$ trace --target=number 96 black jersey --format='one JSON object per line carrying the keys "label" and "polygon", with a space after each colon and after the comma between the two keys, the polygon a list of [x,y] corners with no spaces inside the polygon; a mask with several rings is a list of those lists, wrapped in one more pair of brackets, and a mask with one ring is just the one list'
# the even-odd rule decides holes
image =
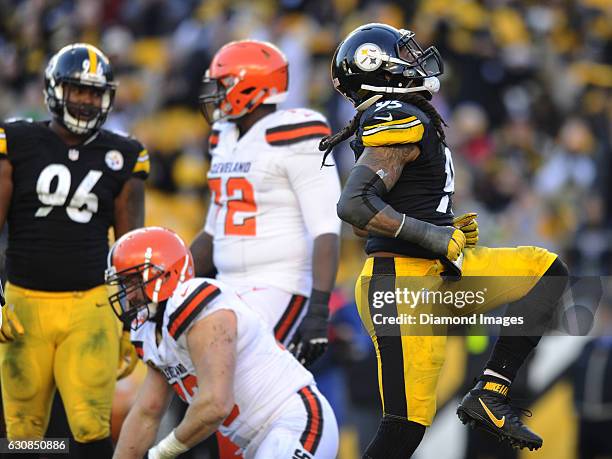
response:
{"label": "number 96 black jersey", "polygon": [[13,167],[13,190],[8,216],[9,239],[6,256],[8,281],[29,289],[49,291],[73,291],[86,290],[104,283],[104,272],[108,247],[108,231],[114,220],[114,202],[126,181],[132,177],[146,179],[149,171],[148,151],[136,140],[102,129],[78,146],[67,146],[58,135],[49,128],[48,122],[17,121],[0,125],[0,159],[8,159]]}
{"label": "number 96 black jersey", "polygon": [[[350,144],[358,159],[366,147],[378,147],[402,144],[416,144],[420,150],[418,158],[405,166],[395,186],[383,197],[384,201],[397,211],[417,219],[437,225],[452,225],[452,195],[454,191],[454,172],[450,150],[439,138],[435,128],[428,115],[412,104],[397,100],[381,100],[365,110],[361,117],[356,139]],[[366,254],[381,251],[391,252],[413,257],[435,259],[436,255],[414,244],[398,239],[375,236],[369,236],[366,245]]]}

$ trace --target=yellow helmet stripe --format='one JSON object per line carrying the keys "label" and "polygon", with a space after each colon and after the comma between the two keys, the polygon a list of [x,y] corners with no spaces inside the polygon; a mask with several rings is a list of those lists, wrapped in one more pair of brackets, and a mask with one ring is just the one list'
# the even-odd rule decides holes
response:
{"label": "yellow helmet stripe", "polygon": [[88,51],[90,65],[89,68],[89,73],[92,74],[96,74],[97,66],[97,54],[92,46],[88,45],[87,47]]}

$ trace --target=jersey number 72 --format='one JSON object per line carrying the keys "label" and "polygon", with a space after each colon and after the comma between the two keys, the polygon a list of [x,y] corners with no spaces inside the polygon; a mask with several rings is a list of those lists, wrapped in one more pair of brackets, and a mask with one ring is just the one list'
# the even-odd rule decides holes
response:
{"label": "jersey number 72", "polygon": [[208,184],[214,196],[214,203],[218,206],[223,206],[223,201],[226,201],[226,210],[224,226],[224,231],[225,235],[247,236],[256,236],[256,216],[242,218],[242,222],[236,223],[236,213],[241,212],[253,213],[257,211],[257,206],[255,202],[254,189],[250,182],[245,177],[230,177],[225,184],[225,196],[223,196],[222,181],[221,177],[209,178]]}

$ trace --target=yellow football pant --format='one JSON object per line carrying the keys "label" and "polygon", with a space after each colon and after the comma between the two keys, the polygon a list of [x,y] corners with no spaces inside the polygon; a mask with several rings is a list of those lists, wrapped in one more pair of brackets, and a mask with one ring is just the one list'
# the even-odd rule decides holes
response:
{"label": "yellow football pant", "polygon": [[12,307],[25,329],[24,336],[8,344],[0,344],[0,369],[4,415],[9,439],[39,439],[43,437],[48,425],[52,401],[56,385],[61,395],[71,430],[77,442],[89,442],[110,436],[110,418],[119,354],[118,328],[116,319],[108,304],[106,286],[101,286],[83,292],[49,292],[29,290],[7,283],[6,291],[7,307]]}
{"label": "yellow football pant", "polygon": [[[382,329],[374,325],[373,316],[381,310],[373,306],[372,290],[393,290],[410,286],[412,276],[414,290],[446,291],[473,290],[480,282],[486,290],[485,303],[467,306],[457,311],[457,315],[484,313],[498,306],[519,300],[529,292],[558,256],[538,247],[525,246],[515,248],[496,248],[476,247],[464,249],[463,278],[455,282],[445,281],[439,276],[445,269],[440,261],[405,257],[387,258],[368,258],[356,283],[356,301],[361,319],[374,344],[377,356],[379,389],[384,413],[405,418],[426,426],[431,425],[436,409],[436,386],[445,356],[446,336],[414,336],[409,325],[397,325],[395,329],[388,327],[384,328],[384,333],[379,333]],[[488,279],[470,279],[471,276],[496,276],[497,280]],[[401,313],[398,305],[396,313]]]}

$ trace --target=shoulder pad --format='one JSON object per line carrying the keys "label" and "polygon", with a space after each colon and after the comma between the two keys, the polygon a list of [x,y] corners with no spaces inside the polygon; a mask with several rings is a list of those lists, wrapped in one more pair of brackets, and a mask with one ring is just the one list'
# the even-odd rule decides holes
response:
{"label": "shoulder pad", "polygon": [[148,151],[144,145],[139,140],[127,133],[115,130],[100,130],[110,137],[111,142],[117,142],[123,153],[128,155],[134,163],[134,165],[131,172],[132,176],[146,180],[150,171],[150,161]]}
{"label": "shoulder pad", "polygon": [[381,146],[386,145],[416,143],[422,140],[425,131],[425,127],[429,124],[429,120],[425,114],[414,105],[395,100],[384,100],[373,105],[364,112],[360,121],[360,136],[364,146]]}
{"label": "shoulder pad", "polygon": [[119,136],[127,138],[134,139],[129,133],[120,129],[109,129],[108,131]]}
{"label": "shoulder pad", "polygon": [[274,114],[270,124],[265,132],[265,139],[267,143],[273,146],[284,146],[296,144],[307,140],[319,138],[331,134],[331,130],[324,116],[316,111],[308,109],[301,108],[299,109],[283,110]]}
{"label": "shoulder pad", "polygon": [[23,122],[26,123],[34,123],[34,119],[30,117],[11,117],[4,120],[6,121],[4,122],[9,123]]}
{"label": "shoulder pad", "polygon": [[212,129],[210,132],[208,140],[209,146],[209,150],[212,150],[216,148],[218,144],[220,131],[218,130]]}
{"label": "shoulder pad", "polygon": [[232,123],[225,120],[221,120],[216,122],[212,124],[208,139],[209,153],[212,154],[218,145],[223,132],[229,129],[235,129],[235,125]]}
{"label": "shoulder pad", "polygon": [[100,131],[105,132],[117,141],[126,143],[129,145],[134,147],[133,149],[137,152],[141,151],[144,148],[141,142],[135,137],[129,133],[121,130],[107,130],[105,129]]}
{"label": "shoulder pad", "polygon": [[201,311],[213,300],[222,293],[220,288],[208,282],[196,279],[184,283],[178,286],[177,290],[168,302],[166,312],[168,316],[167,328],[170,335],[176,340],[184,333]]}
{"label": "shoulder pad", "polygon": [[11,148],[20,143],[24,139],[31,139],[34,132],[39,132],[47,129],[42,122],[36,122],[30,118],[26,118],[12,117],[0,123],[0,158],[4,158],[8,157],[8,147],[9,141],[13,145]]}

